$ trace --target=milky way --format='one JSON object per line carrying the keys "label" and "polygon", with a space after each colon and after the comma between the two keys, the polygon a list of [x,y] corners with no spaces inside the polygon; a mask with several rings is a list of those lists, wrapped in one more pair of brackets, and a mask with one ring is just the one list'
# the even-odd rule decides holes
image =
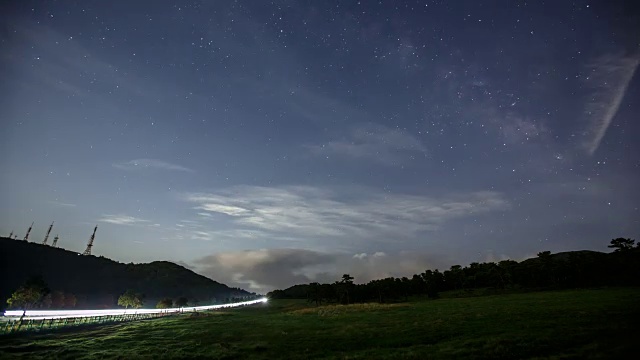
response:
{"label": "milky way", "polygon": [[640,174],[638,58],[638,10],[629,2],[589,1],[558,2],[490,1],[118,1],[17,1],[3,7],[1,18],[0,103],[0,233],[22,236],[32,221],[36,221],[29,240],[40,242],[52,220],[62,248],[82,252],[96,223],[99,227],[92,253],[128,263],[170,259],[230,285],[261,291],[315,279],[330,280],[348,271],[359,281],[389,275],[408,275],[431,268],[508,258],[519,260],[541,251],[604,250],[611,237],[637,237],[640,231]]}

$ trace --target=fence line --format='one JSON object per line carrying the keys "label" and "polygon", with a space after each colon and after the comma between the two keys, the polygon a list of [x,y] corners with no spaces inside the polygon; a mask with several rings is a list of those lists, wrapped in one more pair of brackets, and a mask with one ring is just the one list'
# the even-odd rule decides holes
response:
{"label": "fence line", "polygon": [[258,303],[267,302],[267,297],[255,300],[235,303],[192,307],[188,307],[164,309],[119,309],[97,310],[11,310],[5,311],[3,318],[1,320],[4,324],[0,325],[0,334],[7,334],[22,331],[39,331],[79,325],[92,324],[102,324],[155,318],[187,312],[197,312],[252,305]]}
{"label": "fence line", "polygon": [[164,314],[160,313],[152,314],[137,314],[115,315],[93,316],[74,317],[42,318],[13,318],[5,319],[4,323],[0,328],[0,334],[7,334],[24,331],[30,331],[34,332],[57,329],[65,327],[87,325],[108,324],[113,323],[156,318],[165,316],[176,315],[173,313]]}

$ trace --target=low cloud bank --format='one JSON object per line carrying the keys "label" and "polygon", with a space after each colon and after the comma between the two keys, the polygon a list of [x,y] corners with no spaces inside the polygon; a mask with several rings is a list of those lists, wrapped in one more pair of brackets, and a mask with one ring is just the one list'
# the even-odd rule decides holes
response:
{"label": "low cloud bank", "polygon": [[363,283],[376,279],[392,276],[408,276],[432,268],[444,269],[449,261],[445,261],[439,256],[413,252],[400,252],[389,254],[381,252],[349,254],[339,253],[332,254],[302,249],[262,249],[233,252],[219,253],[197,259],[194,264],[199,273],[230,286],[244,288],[250,291],[264,293],[276,289],[282,289],[297,284],[313,282],[332,282],[338,280],[342,274],[347,273],[355,277],[356,283]]}

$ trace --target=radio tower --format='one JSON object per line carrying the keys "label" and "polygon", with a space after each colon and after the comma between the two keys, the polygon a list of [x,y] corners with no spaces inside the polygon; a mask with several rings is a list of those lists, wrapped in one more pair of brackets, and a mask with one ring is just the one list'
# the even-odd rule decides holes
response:
{"label": "radio tower", "polygon": [[57,247],[57,243],[59,239],[58,235],[56,235],[53,240],[52,247],[55,247],[53,248]]}
{"label": "radio tower", "polygon": [[42,243],[43,245],[47,245],[48,238],[52,229],[54,223],[53,221],[49,228]]}
{"label": "radio tower", "polygon": [[95,237],[95,234],[97,230],[97,224],[94,229],[93,233],[90,239],[86,249],[83,254],[84,255],[91,255],[91,248],[92,248]]}
{"label": "radio tower", "polygon": [[33,221],[30,227],[29,227],[27,232],[23,240],[26,241],[28,241],[29,236],[30,232],[32,229],[34,223]]}

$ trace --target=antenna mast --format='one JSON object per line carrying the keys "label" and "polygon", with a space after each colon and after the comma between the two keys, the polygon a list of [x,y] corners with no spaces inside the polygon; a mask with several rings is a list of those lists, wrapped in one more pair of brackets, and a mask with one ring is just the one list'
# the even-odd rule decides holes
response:
{"label": "antenna mast", "polygon": [[97,230],[97,224],[94,229],[93,233],[90,239],[86,249],[83,254],[84,255],[91,255],[91,251],[95,237],[95,234]]}
{"label": "antenna mast", "polygon": [[52,223],[48,229],[48,230],[42,243],[43,245],[47,245],[48,238],[52,229],[54,222],[52,222]]}
{"label": "antenna mast", "polygon": [[28,241],[29,235],[32,229],[34,223],[33,221],[30,227],[29,227],[27,232],[23,240],[26,241]]}
{"label": "antenna mast", "polygon": [[58,235],[56,235],[53,240],[52,247],[55,247],[53,248],[57,247],[57,243],[59,239]]}

